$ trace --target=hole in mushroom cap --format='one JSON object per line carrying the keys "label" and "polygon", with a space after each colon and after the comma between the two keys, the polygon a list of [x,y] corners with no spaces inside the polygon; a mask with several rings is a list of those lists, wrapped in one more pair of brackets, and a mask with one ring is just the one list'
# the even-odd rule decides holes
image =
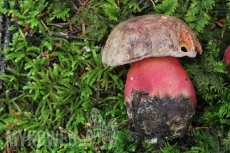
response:
{"label": "hole in mushroom cap", "polygon": [[180,40],[179,44],[181,48],[181,51],[186,52],[190,52],[188,51],[194,50],[194,44],[191,34],[185,29],[181,29],[180,32]]}
{"label": "hole in mushroom cap", "polygon": [[189,46],[186,42],[182,41],[180,43],[179,41],[180,48],[181,46],[181,51],[184,52],[188,52],[189,50]]}
{"label": "hole in mushroom cap", "polygon": [[182,46],[181,49],[181,51],[186,52],[187,52],[187,51],[186,47]]}

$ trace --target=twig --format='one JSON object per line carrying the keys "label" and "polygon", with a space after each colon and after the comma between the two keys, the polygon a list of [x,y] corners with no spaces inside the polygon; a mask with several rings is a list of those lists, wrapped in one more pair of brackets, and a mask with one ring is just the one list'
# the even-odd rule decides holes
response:
{"label": "twig", "polygon": [[[9,30],[10,26],[10,22],[9,17],[6,13],[5,16],[5,31],[4,46],[4,51],[7,47],[8,48],[10,40],[10,32]],[[6,61],[6,54],[5,52],[1,61],[1,72],[2,72],[4,73],[7,66]],[[4,7],[5,9],[9,9],[9,4],[7,0],[5,0],[4,3]],[[0,87],[2,86],[3,82],[3,80],[0,80]]]}
{"label": "twig", "polygon": [[90,1],[88,0],[87,0],[83,2],[80,0],[77,1],[83,6],[87,6],[85,5]]}
{"label": "twig", "polygon": [[73,35],[69,35],[62,33],[64,34],[60,33],[56,33],[51,36],[58,37],[72,40],[85,40],[96,41],[96,39],[88,38],[80,37]]}
{"label": "twig", "polygon": [[25,39],[25,36],[22,31],[20,27],[18,27],[20,35],[24,38],[22,39]]}
{"label": "twig", "polygon": [[45,15],[45,13],[46,15],[48,11],[46,11],[42,13],[37,16],[36,18],[38,18]]}
{"label": "twig", "polygon": [[154,4],[153,0],[149,0],[152,2],[153,6],[154,8],[155,6],[155,2]]}
{"label": "twig", "polygon": [[82,30],[80,29],[77,30],[69,33],[71,35],[82,32]]}
{"label": "twig", "polygon": [[61,133],[68,134],[73,134],[74,132],[73,131],[69,131],[66,129],[60,126],[59,125],[59,130]]}
{"label": "twig", "polygon": [[82,24],[82,32],[85,32],[86,26],[84,22]]}
{"label": "twig", "polygon": [[30,9],[26,9],[23,13],[22,15],[25,15],[29,10]]}
{"label": "twig", "polygon": [[12,138],[13,140],[12,136],[12,132],[8,130],[7,132],[6,130],[6,136],[7,140],[6,145],[6,152],[8,153],[12,153],[13,151],[12,152],[12,147],[11,147],[10,143],[13,143],[10,141],[13,141]]}
{"label": "twig", "polygon": [[73,7],[76,11],[78,11],[78,7],[71,1],[71,3]]}
{"label": "twig", "polygon": [[48,28],[43,21],[44,20],[40,20],[42,24],[49,33],[50,33],[49,29]]}
{"label": "twig", "polygon": [[210,127],[195,127],[191,129],[193,130],[197,130],[204,129],[208,129]]}
{"label": "twig", "polygon": [[50,23],[46,25],[51,26],[55,26],[61,28],[63,28],[68,27],[68,23]]}
{"label": "twig", "polygon": [[120,6],[120,0],[117,0],[117,4],[119,8]]}
{"label": "twig", "polygon": [[70,31],[73,32],[73,29],[69,19],[68,17],[67,20],[69,27]]}
{"label": "twig", "polygon": [[[80,0],[77,1],[81,4],[79,5],[84,6],[82,7],[86,8],[86,6],[89,1],[90,0],[86,0],[83,2]],[[81,26],[82,26],[82,32],[85,32],[86,26],[84,21]]]}

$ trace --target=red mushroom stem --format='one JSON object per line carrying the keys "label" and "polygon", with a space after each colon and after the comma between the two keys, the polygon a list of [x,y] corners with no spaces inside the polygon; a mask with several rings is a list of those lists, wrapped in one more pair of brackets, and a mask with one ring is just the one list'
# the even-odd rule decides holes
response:
{"label": "red mushroom stem", "polygon": [[225,51],[223,59],[225,64],[227,64],[227,69],[230,73],[230,47],[229,45]]}
{"label": "red mushroom stem", "polygon": [[[130,122],[130,129],[136,137],[144,137],[144,139],[153,138],[159,137],[158,138],[157,142],[162,141],[166,138],[169,139],[176,137],[181,137],[186,132],[191,120],[191,115],[193,117],[196,106],[196,96],[194,87],[189,77],[177,58],[169,56],[165,57],[154,57],[148,58],[132,63],[130,69],[128,73],[124,92],[127,105],[127,110],[128,118]],[[161,132],[162,128],[169,129]],[[140,129],[146,129],[143,131]],[[143,132],[144,134],[139,134]]]}
{"label": "red mushroom stem", "polygon": [[130,69],[128,73],[124,92],[125,94],[125,98],[126,102],[130,102],[130,96],[133,89],[137,91],[141,91],[149,93],[149,96],[156,96],[162,98],[168,96],[175,98],[181,96],[185,97],[190,98],[195,108],[196,106],[196,96],[194,88],[191,80],[177,58],[169,56],[167,57],[154,57],[148,58],[132,63]]}

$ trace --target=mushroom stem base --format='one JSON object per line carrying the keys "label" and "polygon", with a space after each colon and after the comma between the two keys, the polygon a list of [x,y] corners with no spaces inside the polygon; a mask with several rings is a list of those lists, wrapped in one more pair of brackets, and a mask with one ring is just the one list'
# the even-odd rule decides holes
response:
{"label": "mushroom stem base", "polygon": [[129,104],[127,101],[127,109],[129,130],[131,135],[138,140],[144,140],[150,143],[156,143],[160,145],[164,144],[165,140],[170,140],[176,138],[181,138],[188,131],[192,118],[195,113],[195,109],[191,99],[182,97],[182,96],[176,98],[166,97],[165,98],[151,97],[148,94],[141,91],[136,91],[132,91],[133,100]]}

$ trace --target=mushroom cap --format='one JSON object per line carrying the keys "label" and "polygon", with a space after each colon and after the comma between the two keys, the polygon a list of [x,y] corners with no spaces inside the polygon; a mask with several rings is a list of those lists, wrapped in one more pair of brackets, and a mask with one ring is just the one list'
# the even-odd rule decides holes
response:
{"label": "mushroom cap", "polygon": [[127,20],[118,24],[110,34],[107,40],[103,50],[102,59],[104,65],[116,66],[134,62],[145,58],[152,57],[172,56],[177,57],[181,57],[186,56],[191,57],[195,57],[197,53],[202,54],[202,49],[198,39],[193,31],[186,23],[179,19],[168,15],[160,14],[155,14],[153,15],[146,15],[134,17]]}

